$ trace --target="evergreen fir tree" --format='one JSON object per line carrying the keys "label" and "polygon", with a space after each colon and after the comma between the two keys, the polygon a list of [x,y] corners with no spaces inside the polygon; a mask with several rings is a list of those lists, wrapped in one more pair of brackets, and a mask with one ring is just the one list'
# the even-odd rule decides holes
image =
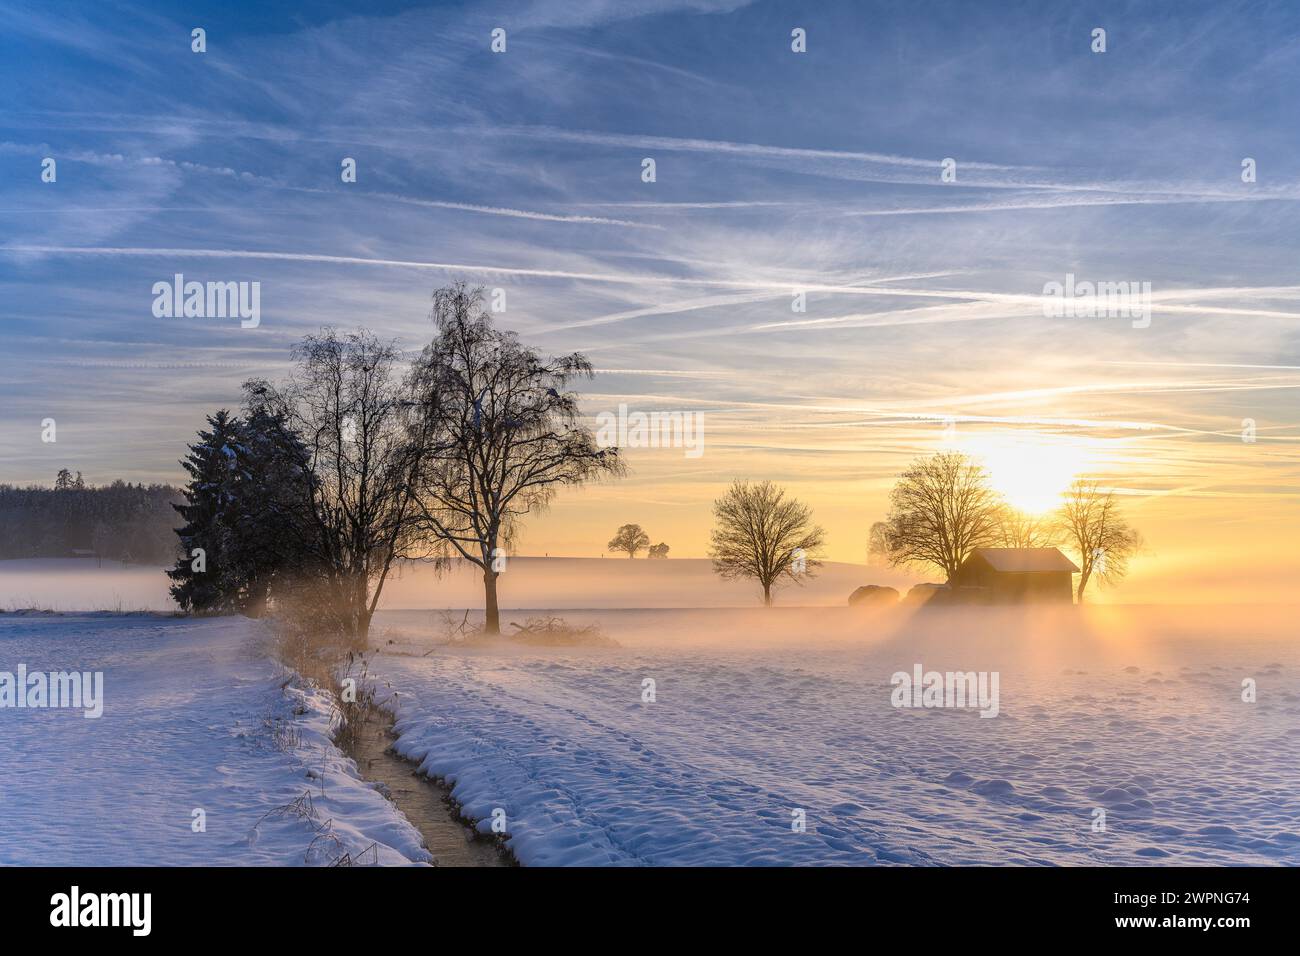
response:
{"label": "evergreen fir tree", "polygon": [[[209,430],[202,432],[182,464],[192,478],[185,490],[186,504],[173,506],[188,523],[177,531],[183,552],[169,575],[175,583],[170,591],[182,610],[213,613],[239,612],[260,617],[285,572],[302,572],[305,537],[309,532],[310,478],[305,447],[277,416],[258,408],[245,419],[234,418],[225,409],[208,418]],[[195,549],[202,549],[202,559],[194,557]]]}
{"label": "evergreen fir tree", "polygon": [[178,530],[182,551],[174,568],[167,572],[172,581],[171,594],[184,611],[219,613],[239,609],[239,595],[233,592],[226,577],[224,549],[228,539],[226,519],[231,499],[239,438],[239,422],[223,409],[207,419],[209,430],[198,432],[199,441],[189,446],[189,454],[180,463],[191,477],[184,490],[186,503],[172,505],[187,524]]}
{"label": "evergreen fir tree", "polygon": [[301,576],[310,570],[306,567],[307,539],[310,534],[311,479],[306,448],[279,417],[264,409],[255,408],[242,423],[237,458],[238,466],[227,520],[229,564],[238,576],[242,608],[251,615],[260,616],[276,587],[287,574]]}

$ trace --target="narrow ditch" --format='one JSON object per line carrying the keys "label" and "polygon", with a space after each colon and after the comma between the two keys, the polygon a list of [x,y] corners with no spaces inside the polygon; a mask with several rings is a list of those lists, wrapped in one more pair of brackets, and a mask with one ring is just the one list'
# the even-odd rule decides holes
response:
{"label": "narrow ditch", "polygon": [[408,820],[422,835],[425,846],[441,867],[509,866],[515,863],[507,850],[494,841],[479,835],[458,818],[456,805],[449,788],[419,772],[418,766],[391,750],[395,738],[392,715],[377,707],[361,708],[364,719],[340,746],[355,761],[363,779],[384,785],[391,799]]}

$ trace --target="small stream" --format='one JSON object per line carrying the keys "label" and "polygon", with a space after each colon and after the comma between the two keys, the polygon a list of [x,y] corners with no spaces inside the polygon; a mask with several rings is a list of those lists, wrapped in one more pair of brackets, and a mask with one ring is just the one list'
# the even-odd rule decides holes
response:
{"label": "small stream", "polygon": [[390,746],[395,739],[391,714],[373,707],[366,721],[358,730],[355,745],[344,749],[355,761],[364,780],[385,785],[393,802],[423,837],[425,846],[441,867],[507,866],[512,863],[494,842],[479,836],[457,818],[449,789],[419,772],[416,765],[393,752]]}

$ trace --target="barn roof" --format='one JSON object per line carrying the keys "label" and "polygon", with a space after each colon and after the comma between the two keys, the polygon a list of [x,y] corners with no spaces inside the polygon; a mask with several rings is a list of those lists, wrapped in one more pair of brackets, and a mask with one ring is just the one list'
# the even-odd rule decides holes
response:
{"label": "barn roof", "polygon": [[967,560],[978,556],[988,563],[997,572],[1021,573],[1026,572],[1079,572],[1079,568],[1055,547],[1045,548],[978,548],[973,550]]}

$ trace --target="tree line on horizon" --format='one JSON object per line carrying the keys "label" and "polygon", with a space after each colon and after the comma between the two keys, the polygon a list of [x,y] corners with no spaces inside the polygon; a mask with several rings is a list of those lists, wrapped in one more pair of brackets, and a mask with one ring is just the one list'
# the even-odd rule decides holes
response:
{"label": "tree line on horizon", "polygon": [[168,564],[174,557],[176,549],[172,504],[181,500],[183,490],[166,484],[133,484],[119,480],[103,486],[88,485],[79,472],[74,474],[66,468],[59,471],[52,487],[0,485],[0,559],[65,558],[81,552],[106,560],[135,564]]}

